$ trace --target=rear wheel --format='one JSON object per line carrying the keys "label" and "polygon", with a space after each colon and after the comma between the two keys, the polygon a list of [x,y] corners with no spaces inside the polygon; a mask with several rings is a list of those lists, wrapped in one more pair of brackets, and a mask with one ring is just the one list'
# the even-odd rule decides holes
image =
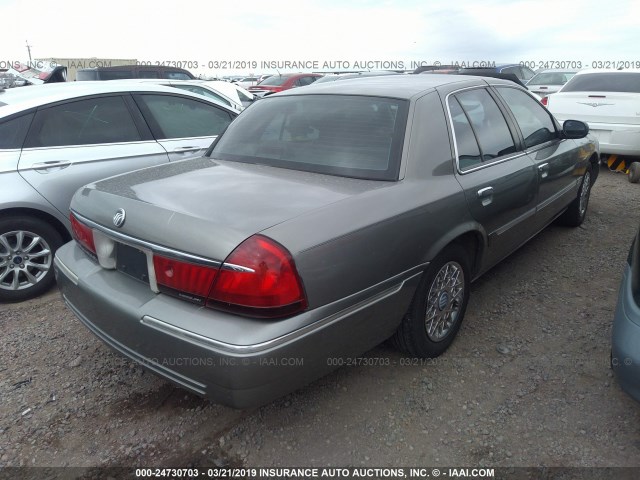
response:
{"label": "rear wheel", "polygon": [[578,191],[577,198],[570,204],[568,208],[558,220],[565,225],[575,227],[580,226],[583,222],[585,218],[589,201],[592,182],[592,171],[590,167],[588,167],[582,179],[581,185]]}
{"label": "rear wheel", "polygon": [[29,217],[10,217],[0,221],[0,301],[7,302],[24,300],[38,296],[48,290],[54,282],[53,259],[55,252],[63,243],[61,235],[50,225],[38,219]]}
{"label": "rear wheel", "polygon": [[446,248],[431,264],[422,279],[417,289],[409,311],[403,320],[393,339],[396,346],[410,354],[418,357],[431,358],[441,355],[453,341],[462,323],[469,297],[470,279],[469,256],[463,247],[455,244]]}
{"label": "rear wheel", "polygon": [[629,182],[634,183],[638,183],[640,180],[640,162],[632,162],[629,168],[629,174],[628,178]]}

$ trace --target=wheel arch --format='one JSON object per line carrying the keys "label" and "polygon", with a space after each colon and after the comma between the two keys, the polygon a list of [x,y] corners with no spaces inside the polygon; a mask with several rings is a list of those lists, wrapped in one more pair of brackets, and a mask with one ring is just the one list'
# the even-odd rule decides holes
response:
{"label": "wheel arch", "polygon": [[34,208],[24,207],[13,207],[0,210],[0,215],[5,218],[10,216],[27,217],[33,217],[45,222],[53,227],[61,236],[65,242],[70,241],[71,239],[71,234],[65,225],[56,217],[46,212]]}
{"label": "wheel arch", "polygon": [[482,226],[474,222],[464,224],[453,230],[432,245],[426,256],[426,260],[431,261],[435,258],[450,245],[455,244],[462,246],[467,251],[471,253],[470,263],[471,269],[471,276],[473,280],[479,275],[481,268],[482,260],[488,241],[487,236]]}

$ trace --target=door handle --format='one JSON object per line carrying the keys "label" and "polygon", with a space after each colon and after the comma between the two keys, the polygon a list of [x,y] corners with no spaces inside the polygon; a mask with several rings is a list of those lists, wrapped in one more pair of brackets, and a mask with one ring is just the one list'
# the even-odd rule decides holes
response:
{"label": "door handle", "polygon": [[203,147],[195,146],[186,146],[182,147],[178,147],[173,150],[173,152],[178,153],[183,153],[201,150],[202,148]]}
{"label": "door handle", "polygon": [[545,178],[548,176],[549,170],[549,164],[547,163],[545,163],[538,166],[539,173],[540,171],[541,178]]}
{"label": "door handle", "polygon": [[482,206],[487,206],[492,203],[493,199],[493,194],[494,190],[493,187],[486,187],[477,191],[477,196],[481,201]]}
{"label": "door handle", "polygon": [[68,167],[72,163],[69,161],[47,161],[33,164],[33,169],[37,171],[45,171],[51,169],[63,169]]}

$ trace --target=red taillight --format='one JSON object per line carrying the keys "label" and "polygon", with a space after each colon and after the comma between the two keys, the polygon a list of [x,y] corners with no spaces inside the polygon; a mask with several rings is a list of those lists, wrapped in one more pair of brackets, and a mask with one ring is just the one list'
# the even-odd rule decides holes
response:
{"label": "red taillight", "polygon": [[72,229],[73,236],[80,245],[90,252],[96,255],[96,248],[94,242],[93,233],[92,229],[78,220],[72,212],[70,215],[70,221]]}
{"label": "red taillight", "polygon": [[541,103],[546,106],[548,106],[548,96],[546,96],[541,99]]}
{"label": "red taillight", "polygon": [[261,317],[277,317],[296,313],[306,308],[306,300],[301,281],[297,273],[293,259],[286,249],[271,239],[259,235],[255,235],[241,243],[228,257],[219,271],[212,290],[209,294],[208,306],[221,307]]}
{"label": "red taillight", "polygon": [[193,296],[201,298],[188,298],[201,302],[207,296],[216,277],[218,269],[210,267],[193,264],[157,255],[153,255],[153,260],[156,279],[159,287],[164,287],[173,290],[167,293],[174,293],[179,296],[181,292],[189,297]]}

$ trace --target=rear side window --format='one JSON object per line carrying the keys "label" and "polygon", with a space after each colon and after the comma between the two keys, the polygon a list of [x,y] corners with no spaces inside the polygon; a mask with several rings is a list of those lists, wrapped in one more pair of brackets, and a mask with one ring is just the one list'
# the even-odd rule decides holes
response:
{"label": "rear side window", "polygon": [[138,74],[139,79],[140,78],[160,78],[160,74],[156,71],[150,70],[140,70]]}
{"label": "rear side window", "polygon": [[600,73],[576,75],[568,81],[561,92],[611,92],[634,93],[640,93],[640,73],[610,72],[612,73]]}
{"label": "rear side window", "polygon": [[458,164],[461,171],[467,170],[482,164],[481,156],[477,141],[468,119],[457,99],[454,97],[449,99],[449,105],[455,136],[456,145],[458,157]]}
{"label": "rear side window", "polygon": [[497,87],[498,92],[507,104],[514,116],[523,135],[525,144],[527,148],[553,140],[557,137],[555,126],[550,116],[544,108],[535,100],[525,93],[514,88],[502,87]]}
{"label": "rear side window", "polygon": [[231,106],[231,102],[221,96],[210,90],[202,87],[190,85],[171,85],[174,87],[179,89],[188,91],[211,98],[217,101],[221,102],[226,105]]}
{"label": "rear side window", "polygon": [[260,164],[306,171],[369,179],[392,180],[397,179],[407,114],[407,101],[381,97],[334,95],[296,95],[298,96],[274,97],[259,101],[242,113],[218,141],[210,155],[214,158]]}
{"label": "rear side window", "polygon": [[175,80],[188,80],[194,78],[182,72],[179,72],[165,71],[163,77],[164,78]]}
{"label": "rear side window", "polygon": [[122,96],[110,96],[71,102],[39,110],[36,114],[33,124],[25,145],[27,147],[41,147],[114,143],[140,141],[141,137]]}
{"label": "rear side window", "polygon": [[167,95],[147,95],[140,95],[135,97],[148,120],[150,120],[151,126],[157,139],[166,139],[211,136],[220,134],[232,121],[232,116],[227,112],[210,104],[179,96]]}
{"label": "rear side window", "polygon": [[455,95],[467,116],[472,126],[478,140],[484,162],[516,152],[515,144],[505,119],[494,100],[484,88],[465,91]]}
{"label": "rear side window", "polygon": [[6,121],[0,122],[0,149],[21,149],[34,114],[34,113],[25,115]]}

